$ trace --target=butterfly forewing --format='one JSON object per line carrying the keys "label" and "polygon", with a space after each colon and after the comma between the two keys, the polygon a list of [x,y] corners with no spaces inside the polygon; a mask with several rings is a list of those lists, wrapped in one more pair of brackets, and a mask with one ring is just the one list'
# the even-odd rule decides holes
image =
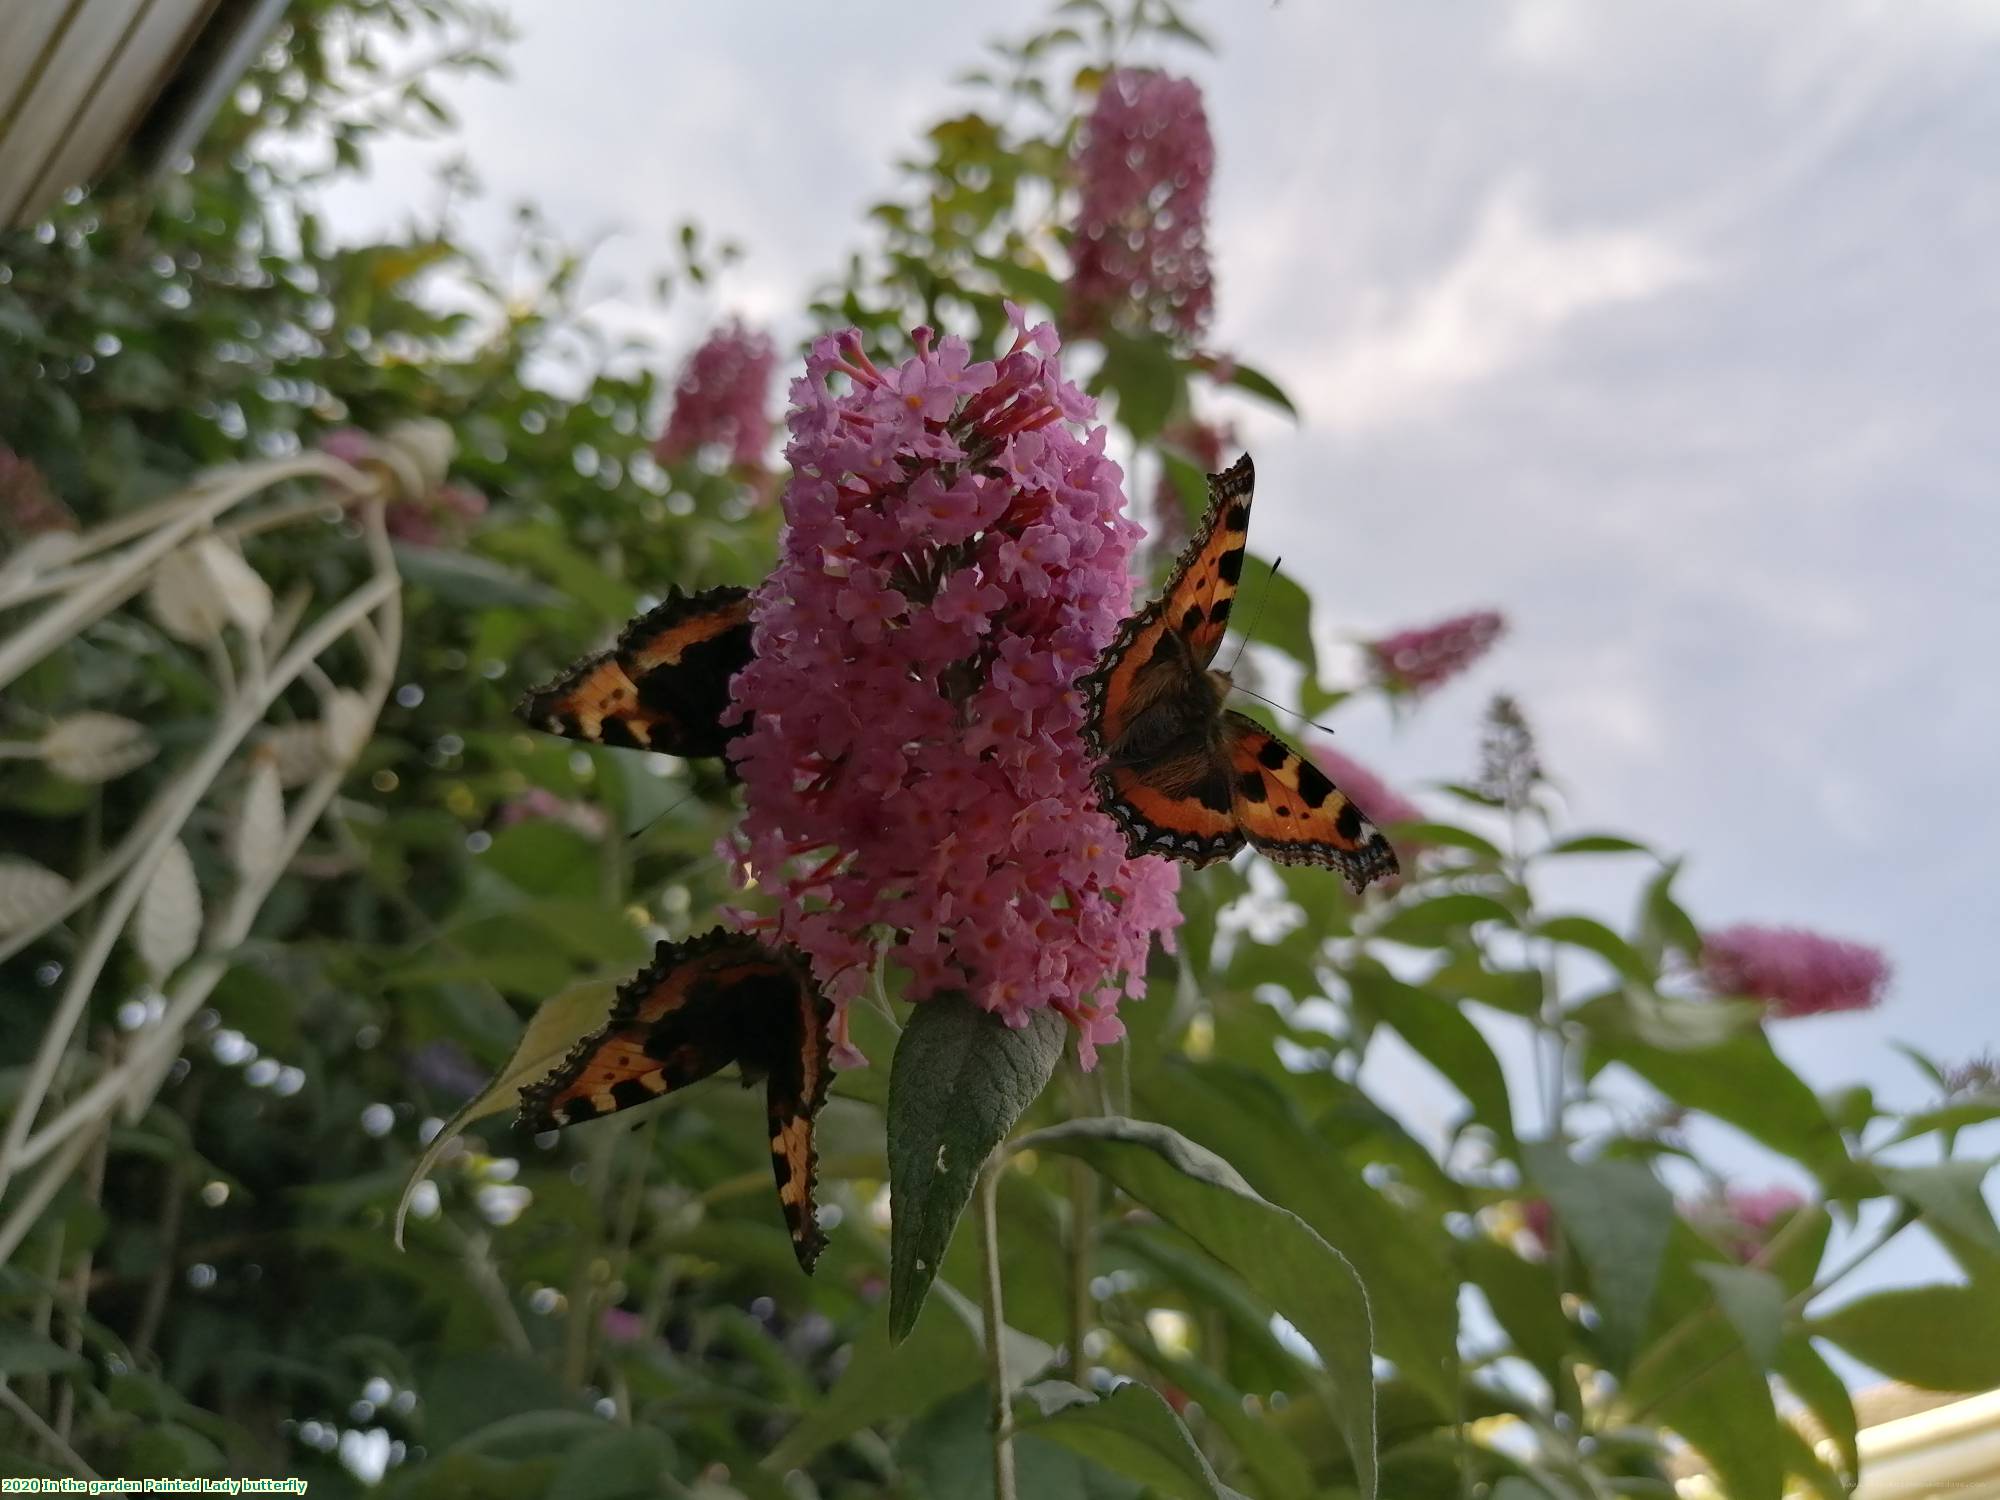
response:
{"label": "butterfly forewing", "polygon": [[652,750],[690,757],[720,755],[745,726],[720,723],[729,702],[729,681],[751,658],[750,593],[741,587],[724,586],[687,596],[677,591],[657,607],[629,623],[613,649],[579,661],[551,683],[527,695],[520,707],[521,717],[538,728],[586,742]]}
{"label": "butterfly forewing", "polygon": [[734,1061],[748,1081],[762,1076],[766,1083],[770,1144],[780,1203],[800,1263],[809,1272],[824,1242],[816,1223],[816,1115],[824,1104],[831,1073],[827,1027],[832,1011],[796,950],[773,950],[747,936],[719,928],[697,939],[659,944],[652,963],[621,987],[607,1023],[581,1040],[557,1069],[522,1092],[519,1117],[526,1127],[540,1131],[577,1123],[636,1106],[710,1076]]}

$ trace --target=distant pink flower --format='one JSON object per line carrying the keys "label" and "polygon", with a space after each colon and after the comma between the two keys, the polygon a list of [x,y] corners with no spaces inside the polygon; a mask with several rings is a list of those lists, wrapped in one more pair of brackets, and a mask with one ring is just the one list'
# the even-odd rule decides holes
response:
{"label": "distant pink flower", "polygon": [[1147,70],[1120,69],[1107,76],[1080,137],[1077,161],[1082,196],[1072,244],[1074,267],[1070,282],[1070,319],[1077,327],[1099,330],[1121,309],[1136,309],[1150,326],[1197,336],[1211,315],[1213,296],[1205,233],[1214,150],[1198,84]]}
{"label": "distant pink flower", "polygon": [[1074,1025],[1082,1058],[1121,1035],[1118,998],[1140,992],[1150,939],[1178,923],[1176,866],[1160,859],[1129,860],[1116,825],[1096,808],[1080,730],[1084,708],[1073,684],[1113,634],[1130,600],[1126,561],[1136,536],[1100,426],[1075,435],[1094,407],[1063,377],[1051,328],[1027,329],[1012,307],[1018,337],[1000,360],[971,362],[964,342],[916,329],[912,359],[880,370],[852,331],[817,341],[793,390],[780,564],[756,596],[753,662],[734,679],[732,716],[753,715],[752,728],[731,748],[747,794],[736,859],[780,904],[773,926],[808,954],[838,1013],[834,1038],[849,1059],[845,1008],[868,981],[880,942],[906,971],[912,999],[961,989],[1014,1026],[1052,1006]]}
{"label": "distant pink flower", "polygon": [[607,1342],[622,1344],[635,1342],[643,1336],[646,1327],[645,1320],[638,1314],[622,1308],[613,1307],[604,1309],[600,1316],[600,1327]]}
{"label": "distant pink flower", "polygon": [[535,786],[501,804],[496,815],[496,824],[503,829],[525,822],[543,820],[559,822],[591,838],[601,838],[608,825],[604,811],[596,806],[564,798],[545,788]]}
{"label": "distant pink flower", "polygon": [[1871,1009],[1879,1003],[1889,976],[1889,966],[1882,953],[1865,945],[1823,937],[1801,929],[1743,925],[1705,935],[1699,964],[1709,988],[1717,994],[1750,996],[1768,1002],[1775,1017],[1784,1018]]}
{"label": "distant pink flower", "polygon": [[1555,1213],[1548,1199],[1538,1197],[1527,1200],[1519,1205],[1522,1217],[1522,1234],[1529,1248],[1542,1255],[1548,1255],[1555,1242]]}
{"label": "distant pink flower", "polygon": [[1316,743],[1311,750],[1312,758],[1364,815],[1377,824],[1426,821],[1426,815],[1422,809],[1391,787],[1367,767],[1329,745]]}
{"label": "distant pink flower", "polygon": [[[469,527],[485,515],[490,505],[485,495],[467,486],[448,482],[423,498],[395,497],[384,509],[384,526],[390,537],[413,545],[435,547],[459,541]],[[326,432],[317,440],[320,451],[357,468],[377,460],[382,450],[373,436],[361,428],[345,427]]]}
{"label": "distant pink flower", "polygon": [[1449,619],[1431,626],[1406,629],[1368,644],[1380,680],[1393,691],[1425,693],[1470,668],[1492,645],[1505,630],[1505,620],[1497,611],[1480,611]]}
{"label": "distant pink flower", "polygon": [[1683,1216],[1717,1242],[1733,1259],[1747,1263],[1758,1257],[1783,1219],[1807,1206],[1808,1201],[1801,1193],[1786,1187],[1777,1186],[1760,1189],[1730,1189],[1719,1195],[1680,1205]]}
{"label": "distant pink flower", "polygon": [[52,531],[77,531],[79,523],[66,506],[54,495],[37,465],[21,457],[5,444],[0,444],[0,529],[11,535],[24,538]]}
{"label": "distant pink flower", "polygon": [[757,467],[763,460],[772,425],[767,403],[777,357],[771,340],[732,321],[716,330],[687,360],[678,376],[669,419],[653,450],[660,463],[679,464],[709,445],[727,449],[732,462],[742,467]]}

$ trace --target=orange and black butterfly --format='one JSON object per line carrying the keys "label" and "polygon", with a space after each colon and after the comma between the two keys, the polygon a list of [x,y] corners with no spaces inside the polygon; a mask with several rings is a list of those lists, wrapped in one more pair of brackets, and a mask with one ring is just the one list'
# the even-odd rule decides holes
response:
{"label": "orange and black butterfly", "polygon": [[1247,842],[1277,862],[1336,867],[1356,890],[1398,871],[1397,859],[1386,839],[1314,764],[1247,716],[1222,707],[1231,685],[1228,673],[1210,668],[1224,635],[1242,570],[1255,475],[1248,455],[1209,481],[1209,508],[1203,524],[1179,559],[1162,595],[1126,621],[1082,684],[1087,698],[1086,738],[1101,758],[1095,774],[1100,806],[1122,827],[1132,854],[1167,854],[1201,866],[1229,857]]}
{"label": "orange and black butterfly", "polygon": [[834,1009],[815,986],[805,959],[795,949],[773,949],[742,933],[717,928],[698,938],[658,944],[652,963],[618,989],[616,1005],[605,1025],[579,1041],[558,1069],[522,1091],[518,1117],[525,1128],[544,1132],[642,1104],[712,1075],[733,1061],[739,1065],[745,1085],[766,1081],[770,1148],[781,1208],[801,1267],[809,1273],[826,1242],[817,1224],[815,1123],[831,1079],[828,1027]]}
{"label": "orange and black butterfly", "polygon": [[517,712],[533,726],[580,741],[651,750],[687,757],[723,755],[729,742],[749,727],[747,718],[737,725],[721,725],[732,677],[752,659],[750,590],[726,585],[688,596],[675,589],[663,603],[628,624],[612,649],[577,662],[554,681],[526,695]]}

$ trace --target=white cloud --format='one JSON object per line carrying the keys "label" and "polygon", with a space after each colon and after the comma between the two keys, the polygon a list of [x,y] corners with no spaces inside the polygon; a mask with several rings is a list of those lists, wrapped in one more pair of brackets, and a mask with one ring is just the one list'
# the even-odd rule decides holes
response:
{"label": "white cloud", "polygon": [[1431,408],[1441,395],[1493,376],[1530,357],[1572,320],[1602,308],[1650,299],[1694,280],[1705,269],[1692,253],[1660,234],[1631,229],[1562,231],[1541,224],[1528,188],[1516,180],[1492,191],[1464,250],[1433,281],[1396,302],[1379,294],[1339,357],[1301,380],[1309,412],[1339,430],[1353,431],[1387,427]]}

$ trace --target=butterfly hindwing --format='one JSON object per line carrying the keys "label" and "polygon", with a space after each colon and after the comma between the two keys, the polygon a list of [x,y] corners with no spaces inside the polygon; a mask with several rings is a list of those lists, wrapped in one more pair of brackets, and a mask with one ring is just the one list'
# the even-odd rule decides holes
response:
{"label": "butterfly hindwing", "polygon": [[789,1006],[790,1026],[772,1034],[774,1044],[766,1078],[768,1137],[780,1205],[801,1267],[809,1274],[826,1243],[817,1221],[817,1170],[816,1117],[824,1104],[832,1074],[829,1028],[833,1007],[804,973]]}
{"label": "butterfly hindwing", "polygon": [[613,649],[581,660],[552,682],[523,698],[520,716],[538,728],[581,741],[652,750],[689,757],[720,755],[745,725],[723,726],[720,720],[729,703],[729,681],[751,658],[750,593],[745,589],[727,585],[688,596],[676,590],[663,603],[628,624]]}
{"label": "butterfly hindwing", "polygon": [[574,1124],[650,1101],[738,1063],[747,1082],[765,1078],[773,1160],[780,1203],[800,1264],[809,1272],[824,1242],[817,1225],[815,1123],[831,1078],[828,1035],[831,1007],[812,980],[806,961],[794,949],[774,950],[748,936],[718,928],[693,940],[659,943],[652,964],[622,985],[607,1023],[578,1042],[559,1068],[521,1092],[521,1124],[538,1131]]}
{"label": "butterfly hindwing", "polygon": [[1224,714],[1225,739],[1234,785],[1234,819],[1257,850],[1280,863],[1320,865],[1338,869],[1357,892],[1371,880],[1395,874],[1399,864],[1386,838],[1314,764],[1249,717],[1232,711]]}

